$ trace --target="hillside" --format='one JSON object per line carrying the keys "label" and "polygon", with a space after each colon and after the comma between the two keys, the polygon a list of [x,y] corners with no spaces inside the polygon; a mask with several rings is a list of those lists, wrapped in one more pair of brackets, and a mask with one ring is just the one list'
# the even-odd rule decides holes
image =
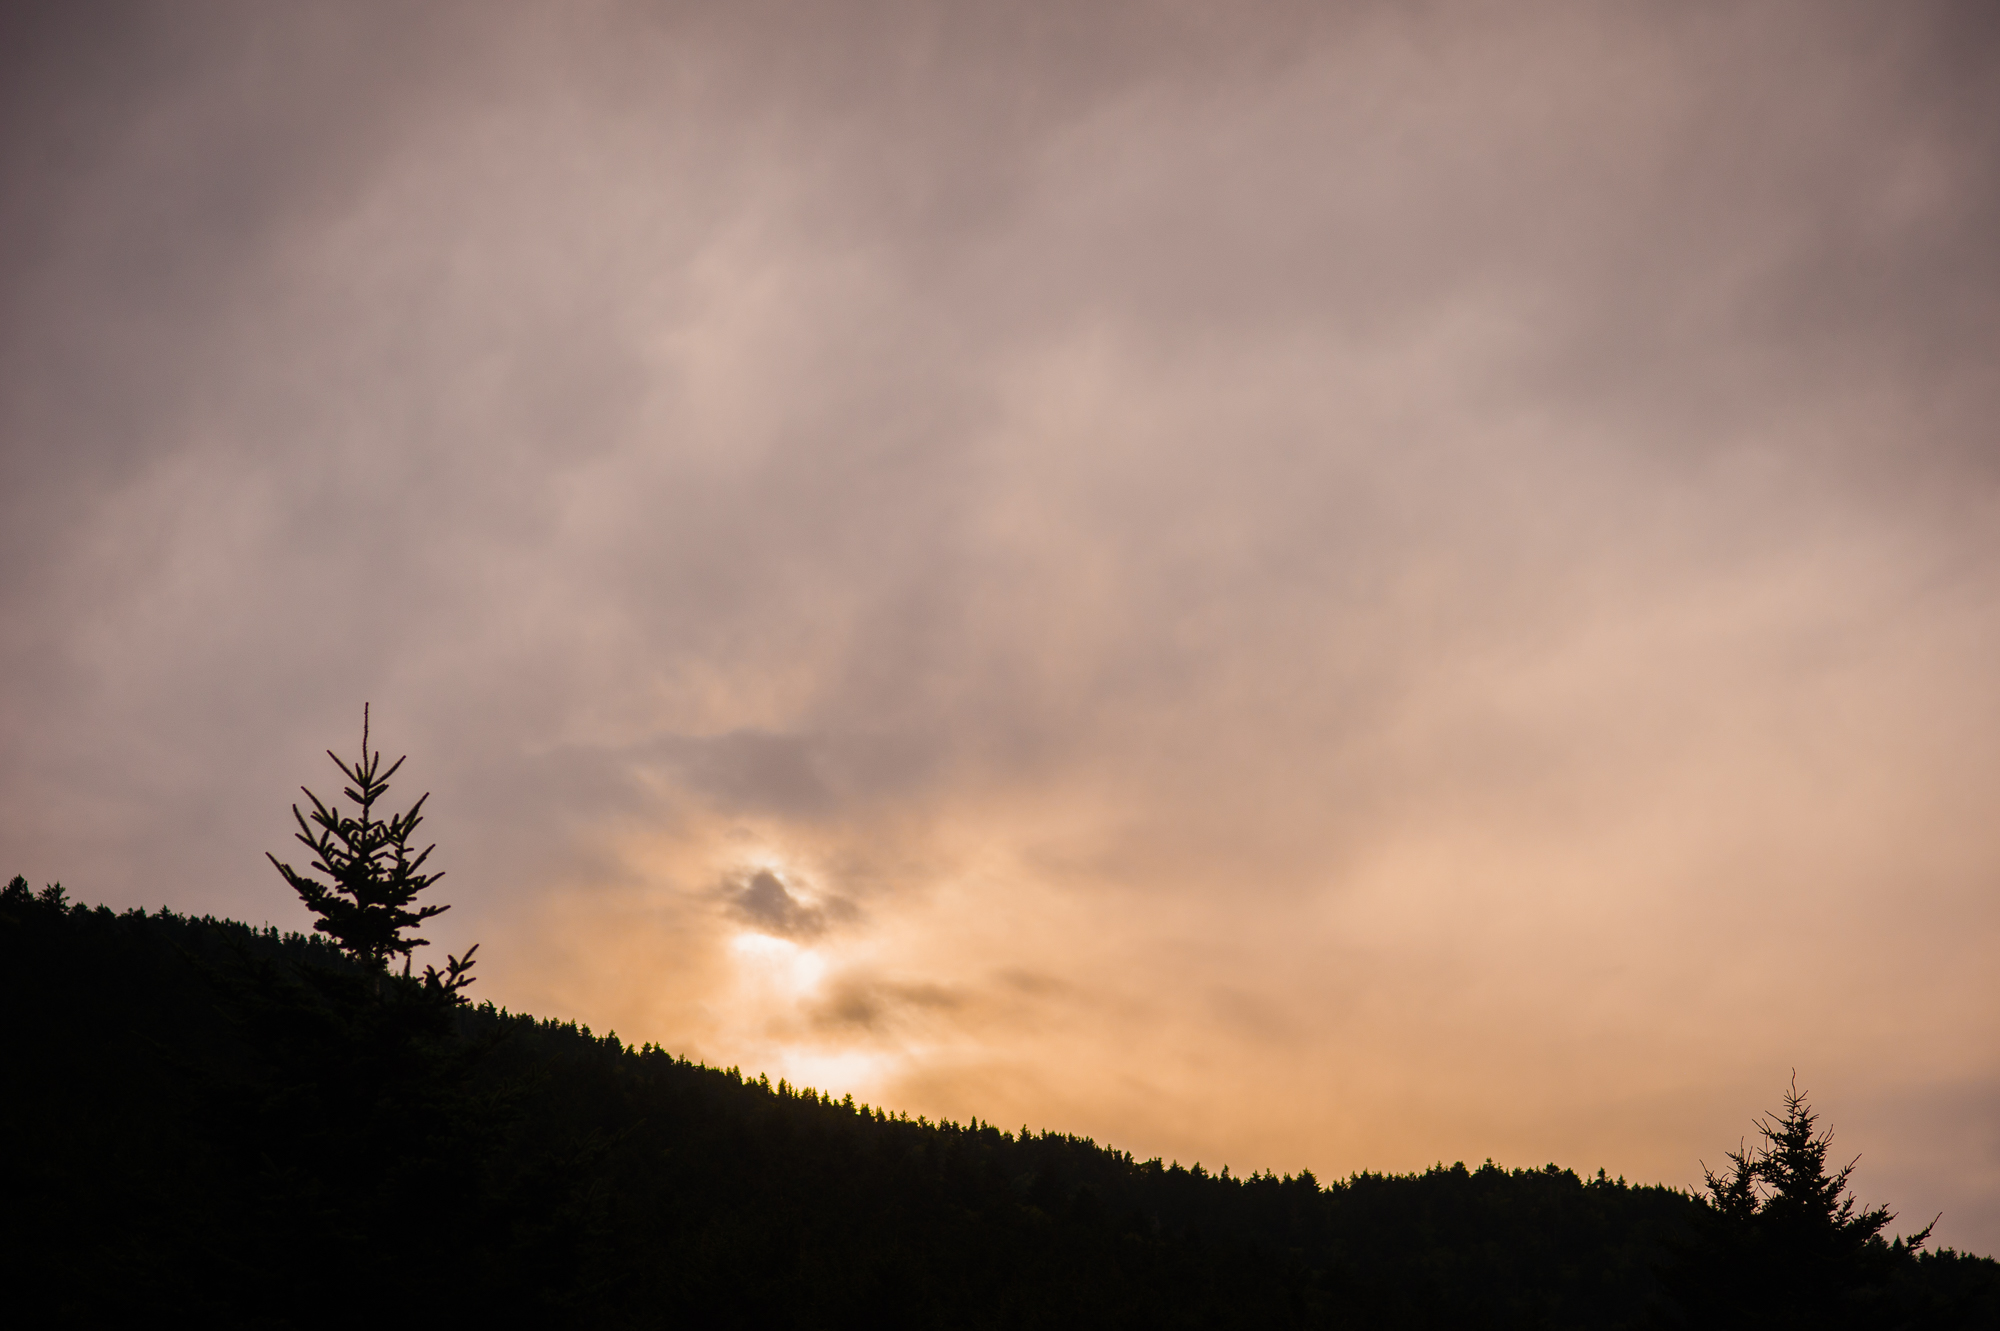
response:
{"label": "hillside", "polygon": [[[421,1318],[585,1326],[1350,1326],[1615,1327],[1721,1325],[1753,1306],[1758,1254],[1718,1247],[1708,1208],[1682,1192],[1559,1170],[1440,1166],[1415,1176],[1239,1177],[1147,1161],[1071,1136],[916,1120],[686,1060],[365,972],[326,941],[209,919],[85,908],[16,880],[0,897],[0,982],[5,994],[5,1251],[10,1300],[52,1325],[133,1322],[171,1306],[218,1324],[306,1327]],[[1988,1259],[1888,1249],[1876,1242],[1867,1279],[1841,1287],[1813,1325],[2000,1326],[2000,1266]]]}

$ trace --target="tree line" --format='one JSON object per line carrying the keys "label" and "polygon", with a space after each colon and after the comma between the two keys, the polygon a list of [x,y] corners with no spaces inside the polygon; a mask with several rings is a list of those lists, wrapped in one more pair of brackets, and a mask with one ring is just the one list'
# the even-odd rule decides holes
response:
{"label": "tree line", "polygon": [[91,909],[17,878],[0,893],[0,980],[6,1003],[2,1252],[10,1301],[40,1325],[97,1325],[151,1318],[167,1306],[218,1325],[294,1327],[479,1319],[558,1326],[931,1327],[1972,1327],[2000,1325],[2000,1263],[1927,1247],[1929,1230],[1888,1241],[1889,1212],[1856,1204],[1807,1097],[1798,1091],[1694,1193],[1546,1168],[1440,1165],[1413,1175],[1210,1174],[1055,1133],[926,1121],[470,1001],[471,952],[415,974],[416,928],[444,908],[418,899],[438,881],[413,843],[424,803],[378,818],[394,766],[369,751],[365,720],[361,758],[339,763],[351,811],[313,796],[295,813],[309,865],[272,861],[317,921],[309,936],[172,913]]}

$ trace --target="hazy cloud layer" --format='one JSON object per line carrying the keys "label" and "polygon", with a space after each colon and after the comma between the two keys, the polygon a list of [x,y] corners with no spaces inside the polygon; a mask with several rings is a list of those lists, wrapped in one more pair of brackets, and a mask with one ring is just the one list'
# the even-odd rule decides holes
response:
{"label": "hazy cloud layer", "polygon": [[483,940],[481,995],[924,1113],[1063,1127],[1180,1159],[1331,1174],[1490,1156],[1690,1183],[1800,1071],[1875,1197],[1961,1246],[2000,1249],[2000,846],[1990,829],[2000,786],[2000,43],[1980,6],[436,5],[15,7],[0,30],[0,872],[63,880],[81,897],[299,922],[261,852],[283,846],[293,787],[332,788],[323,749],[353,747],[363,698],[428,808],[453,908],[442,941]]}

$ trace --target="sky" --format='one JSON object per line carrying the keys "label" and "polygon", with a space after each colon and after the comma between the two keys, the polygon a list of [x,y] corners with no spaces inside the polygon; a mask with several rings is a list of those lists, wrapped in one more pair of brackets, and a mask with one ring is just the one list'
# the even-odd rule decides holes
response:
{"label": "sky", "polygon": [[90,901],[308,925],[278,874],[301,785],[332,796],[366,704],[444,873],[428,959],[479,942],[477,997],[920,1115],[1071,1131],[1148,1157],[1324,1177],[1488,1159],[1692,1186],[1798,1076],[1867,1199],[1963,1250],[2000,1246],[2000,25],[1978,4],[575,3],[91,4],[8,5],[0,33],[0,868]]}

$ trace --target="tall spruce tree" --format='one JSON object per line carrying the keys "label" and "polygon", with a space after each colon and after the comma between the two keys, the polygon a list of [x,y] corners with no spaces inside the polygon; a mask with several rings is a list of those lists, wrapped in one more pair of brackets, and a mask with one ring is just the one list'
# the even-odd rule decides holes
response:
{"label": "tall spruce tree", "polygon": [[[402,955],[407,975],[412,950],[428,943],[412,931],[450,908],[442,904],[416,904],[416,896],[440,880],[443,873],[426,873],[423,868],[435,845],[414,852],[411,845],[428,791],[405,812],[378,819],[373,810],[408,755],[383,769],[381,751],[370,751],[370,708],[365,704],[361,757],[349,763],[329,750],[328,755],[350,784],[342,792],[358,807],[350,815],[302,787],[314,811],[308,816],[295,804],[296,838],[314,854],[310,867],[332,880],[325,883],[267,853],[267,857],[317,918],[313,929],[330,936],[348,955],[377,973],[386,973],[393,958]],[[425,968],[429,985],[451,994],[468,984],[476,945],[461,957],[448,957],[444,973]]]}
{"label": "tall spruce tree", "polygon": [[1873,1325],[1894,1272],[1926,1243],[1935,1224],[1891,1244],[1881,1234],[1895,1216],[1887,1208],[1860,1206],[1847,1189],[1857,1161],[1829,1171],[1830,1131],[1824,1131],[1794,1077],[1781,1115],[1753,1120],[1763,1143],[1728,1152],[1729,1169],[1722,1177],[1704,1167],[1706,1190],[1697,1194],[1705,1220],[1686,1275],[1711,1325],[1816,1328]]}

